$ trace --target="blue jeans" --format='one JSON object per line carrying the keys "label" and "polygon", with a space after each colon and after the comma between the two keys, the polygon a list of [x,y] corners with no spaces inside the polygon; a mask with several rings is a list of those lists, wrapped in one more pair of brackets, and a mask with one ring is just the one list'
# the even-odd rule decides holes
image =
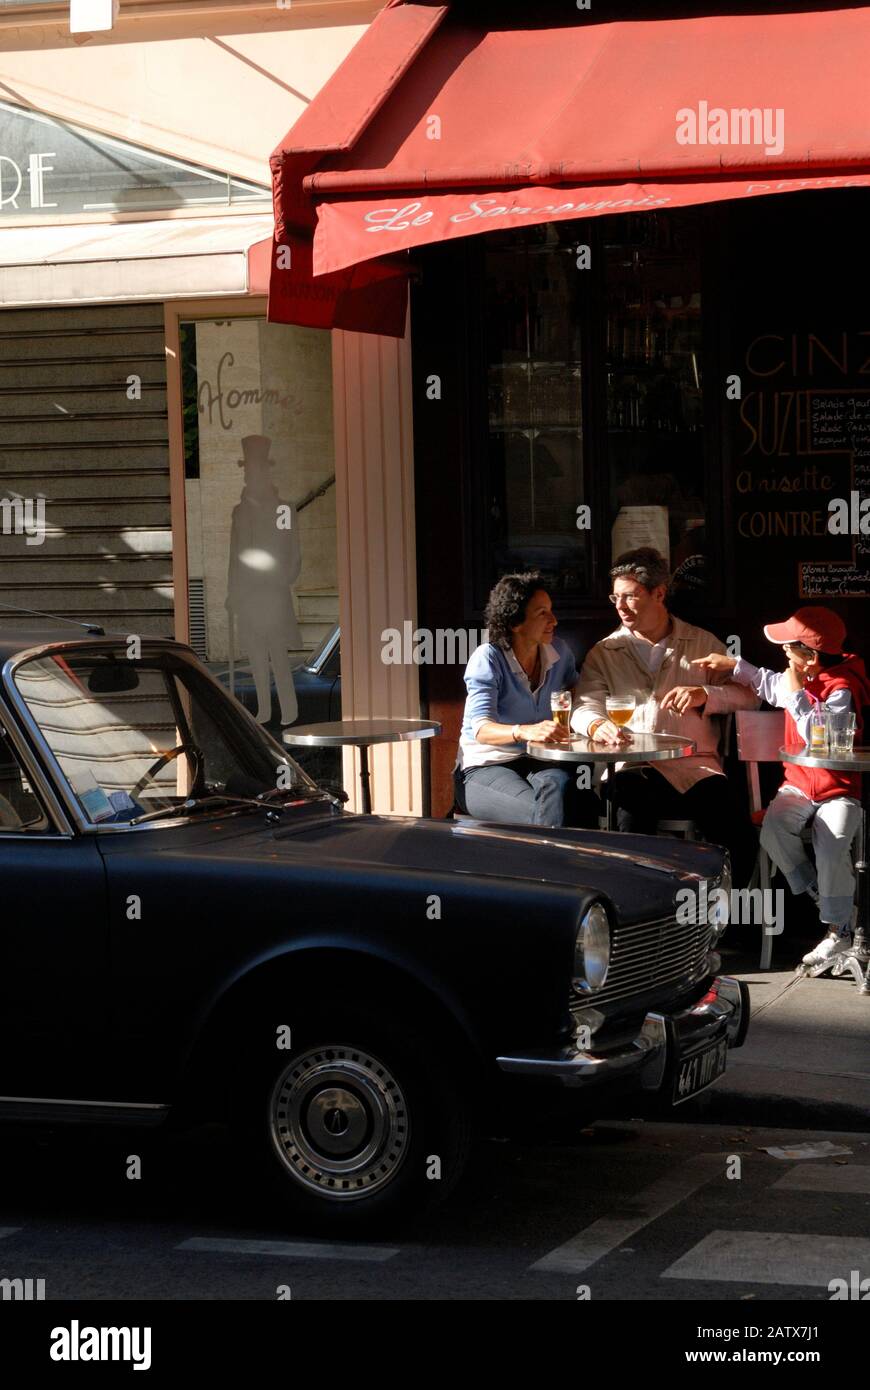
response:
{"label": "blue jeans", "polygon": [[593,791],[578,791],[576,787],[577,765],[547,767],[532,758],[520,757],[509,762],[495,763],[466,769],[457,779],[461,779],[467,813],[476,819],[509,824],[525,824],[554,827],[566,824],[587,827],[597,827],[598,799]]}

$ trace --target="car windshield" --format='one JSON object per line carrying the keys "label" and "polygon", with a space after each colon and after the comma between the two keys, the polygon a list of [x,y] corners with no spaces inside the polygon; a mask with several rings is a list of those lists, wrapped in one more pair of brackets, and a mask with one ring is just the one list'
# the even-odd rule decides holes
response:
{"label": "car windshield", "polygon": [[313,794],[317,787],[265,732],[243,715],[236,704],[195,665],[174,651],[143,652],[139,659],[129,659],[125,644],[82,650],[68,649],[29,660],[15,670],[15,685],[68,782],[85,817],[96,825],[131,821],[144,814],[180,807],[185,800],[219,795],[254,798],[265,793]]}

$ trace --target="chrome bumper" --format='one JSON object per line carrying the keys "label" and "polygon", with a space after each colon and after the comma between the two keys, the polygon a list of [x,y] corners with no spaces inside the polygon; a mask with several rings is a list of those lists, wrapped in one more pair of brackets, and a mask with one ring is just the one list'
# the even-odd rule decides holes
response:
{"label": "chrome bumper", "polygon": [[530,1051],[521,1056],[499,1056],[496,1060],[500,1069],[507,1073],[552,1078],[572,1087],[597,1084],[613,1078],[631,1077],[641,1089],[658,1090],[662,1086],[669,1061],[688,1056],[725,1035],[731,1048],[742,1045],[749,1022],[749,998],[747,985],[730,977],[718,976],[711,983],[708,991],[699,1002],[689,1008],[674,1014],[648,1013],[638,1035],[631,1043],[612,1050],[596,1052],[593,1047],[584,1050],[572,1045],[543,1052]]}

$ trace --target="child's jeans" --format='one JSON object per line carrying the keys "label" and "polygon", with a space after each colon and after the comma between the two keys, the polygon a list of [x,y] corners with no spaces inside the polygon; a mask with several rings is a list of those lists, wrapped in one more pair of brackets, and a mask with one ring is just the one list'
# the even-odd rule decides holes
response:
{"label": "child's jeans", "polygon": [[[797,789],[786,786],[781,788],[766,812],[761,831],[761,845],[773,862],[784,874],[793,893],[802,893],[817,881],[820,898],[820,917],[822,922],[833,927],[849,927],[852,918],[855,884],[850,848],[860,825],[861,807],[853,798],[837,797],[821,802],[811,800]],[[811,822],[815,868],[800,837],[802,830]]]}

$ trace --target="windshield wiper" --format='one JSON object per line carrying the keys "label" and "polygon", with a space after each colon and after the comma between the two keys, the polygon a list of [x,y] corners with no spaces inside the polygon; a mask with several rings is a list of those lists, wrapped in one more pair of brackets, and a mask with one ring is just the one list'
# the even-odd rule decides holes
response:
{"label": "windshield wiper", "polygon": [[[169,818],[186,814],[198,809],[218,803],[248,806],[274,814],[283,812],[286,808],[285,803],[272,804],[266,801],[279,789],[271,789],[256,798],[251,798],[229,793],[212,793],[206,796],[188,798],[178,806],[162,808],[126,821],[127,825],[134,826],[164,818]],[[310,792],[306,789],[303,793],[295,792],[293,797],[298,800],[308,800],[321,799],[321,793]]]}
{"label": "windshield wiper", "polygon": [[292,801],[308,800],[331,799],[337,800],[328,790],[318,787],[312,789],[306,788],[284,788],[276,787],[259,794],[256,800],[257,804],[261,804],[278,795],[291,797]]}

